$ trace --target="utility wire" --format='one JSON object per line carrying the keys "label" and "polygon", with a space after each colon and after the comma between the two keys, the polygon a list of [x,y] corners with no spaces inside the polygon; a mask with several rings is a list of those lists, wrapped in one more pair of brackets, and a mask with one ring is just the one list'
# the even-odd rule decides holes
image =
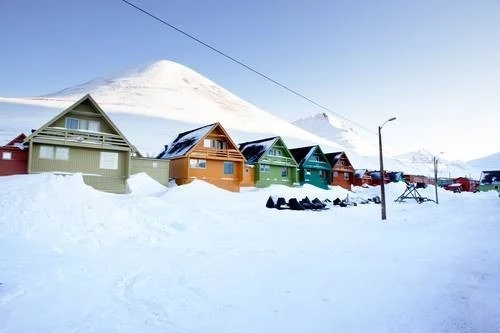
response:
{"label": "utility wire", "polygon": [[148,16],[161,23],[173,29],[191,39],[230,60],[235,63],[256,74],[277,85],[295,95],[330,113],[351,123],[373,134],[378,135],[375,132],[354,121],[353,121],[346,117],[317,102],[312,99],[280,82],[246,64],[241,61],[214,47],[194,36],[169,23],[148,11],[126,0],[119,0],[124,3]]}

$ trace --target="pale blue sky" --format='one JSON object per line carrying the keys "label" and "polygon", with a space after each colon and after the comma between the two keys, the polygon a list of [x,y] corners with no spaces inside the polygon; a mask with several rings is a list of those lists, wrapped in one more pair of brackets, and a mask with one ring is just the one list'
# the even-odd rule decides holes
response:
{"label": "pale blue sky", "polygon": [[[425,147],[434,152],[445,151],[449,157],[467,159],[500,151],[499,135],[500,111],[500,0],[419,0],[288,1],[282,0],[270,1],[134,0],[140,6],[313,99],[375,131],[378,125],[391,116],[397,116],[399,120],[384,127],[384,141],[388,149],[396,153]],[[49,93],[98,77],[133,68],[160,59],[170,59],[192,68],[257,106],[290,120],[322,111],[168,28],[137,12],[119,0],[29,1],[18,0],[4,3],[0,12],[0,96],[29,96]]]}

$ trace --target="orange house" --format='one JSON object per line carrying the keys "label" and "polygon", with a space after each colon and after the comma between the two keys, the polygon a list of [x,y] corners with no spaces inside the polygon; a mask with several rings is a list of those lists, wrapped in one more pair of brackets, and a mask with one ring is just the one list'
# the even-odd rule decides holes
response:
{"label": "orange house", "polygon": [[351,190],[351,186],[354,181],[354,169],[345,152],[336,152],[332,153],[325,154],[325,156],[331,165],[333,170],[331,185],[337,185],[342,187],[348,190]]}
{"label": "orange house", "polygon": [[224,189],[235,192],[239,192],[240,188],[240,184],[243,178],[243,169],[245,158],[238,149],[238,147],[223,128],[220,123],[215,123],[178,134],[174,141],[161,153],[156,157],[170,160],[170,169],[169,177],[174,179],[178,185],[188,184],[195,179],[199,179],[207,182]]}

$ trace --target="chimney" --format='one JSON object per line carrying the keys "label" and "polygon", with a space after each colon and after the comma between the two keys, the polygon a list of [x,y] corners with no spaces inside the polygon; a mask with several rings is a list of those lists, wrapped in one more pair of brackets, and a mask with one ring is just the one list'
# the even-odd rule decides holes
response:
{"label": "chimney", "polygon": [[168,150],[168,145],[164,145],[164,151],[167,152]]}

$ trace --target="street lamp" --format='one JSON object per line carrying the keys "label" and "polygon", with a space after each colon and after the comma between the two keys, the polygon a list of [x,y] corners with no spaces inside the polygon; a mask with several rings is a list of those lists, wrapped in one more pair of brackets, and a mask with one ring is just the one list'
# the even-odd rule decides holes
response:
{"label": "street lamp", "polygon": [[386,210],[385,191],[384,172],[383,163],[382,142],[381,134],[381,130],[386,123],[392,121],[396,120],[396,117],[392,117],[384,122],[381,126],[378,127],[379,147],[380,168],[381,186],[381,218],[382,220],[386,220]]}
{"label": "street lamp", "polygon": [[[433,159],[434,174],[435,186],[435,200],[437,205],[438,203],[438,175],[437,177],[438,171],[438,160],[439,162],[438,156],[434,156]],[[443,154],[445,152],[440,152],[439,155]]]}

